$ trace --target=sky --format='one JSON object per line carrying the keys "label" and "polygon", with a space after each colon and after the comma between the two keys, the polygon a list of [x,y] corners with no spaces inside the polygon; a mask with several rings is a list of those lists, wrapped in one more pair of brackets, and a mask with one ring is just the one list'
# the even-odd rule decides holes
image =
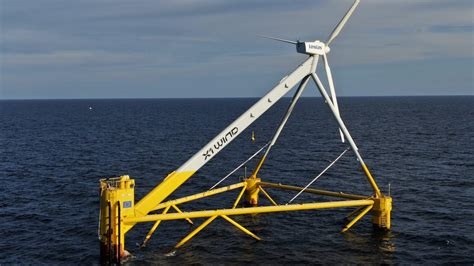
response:
{"label": "sky", "polygon": [[[343,15],[352,4],[351,0],[330,1],[324,0],[267,1],[233,0],[228,1],[206,0],[159,1],[151,0],[78,0],[74,1],[54,0],[31,1],[23,0],[0,0],[0,99],[123,98],[191,98],[258,97],[263,95],[307,57],[290,45],[258,37],[266,35],[301,41],[325,40]],[[456,95],[474,95],[474,2],[470,0],[362,0],[340,34],[331,45],[331,51],[328,55],[338,96]],[[305,96],[319,96],[313,86],[305,90]],[[318,73],[323,76],[321,64]]]}

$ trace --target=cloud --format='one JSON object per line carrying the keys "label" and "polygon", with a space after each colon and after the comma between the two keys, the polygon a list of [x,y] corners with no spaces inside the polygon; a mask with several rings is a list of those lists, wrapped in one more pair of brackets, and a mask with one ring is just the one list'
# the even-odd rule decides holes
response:
{"label": "cloud", "polygon": [[[207,78],[223,84],[234,75],[249,75],[248,79],[268,81],[278,79],[277,75],[287,72],[305,56],[296,55],[294,47],[257,38],[258,33],[292,39],[311,40],[318,39],[325,40],[337,22],[351,4],[351,0],[337,2],[305,0],[299,1],[224,1],[210,0],[162,1],[88,0],[68,2],[57,0],[34,1],[17,0],[3,2],[1,9],[1,54],[0,58],[2,86],[20,90],[28,86],[24,82],[20,85],[18,77],[34,72],[38,82],[31,82],[31,86],[40,85],[48,91],[48,83],[56,76],[54,86],[61,86],[61,79],[56,73],[77,72],[94,73],[100,95],[107,95],[107,89],[99,86],[108,78],[115,76],[129,77],[145,88],[147,83],[169,87],[176,83],[171,79],[185,73],[187,79],[202,82]],[[473,6],[472,1],[391,0],[387,1],[363,0],[347,25],[333,44],[330,58],[332,66],[349,69],[381,67],[385,64],[410,64],[431,60],[473,58]],[[247,86],[247,82],[235,79],[236,84]],[[41,93],[30,96],[25,88],[25,97],[39,97]],[[242,90],[242,96],[249,95],[249,90]],[[87,83],[94,88],[94,79]],[[432,84],[427,80],[424,86],[428,87]],[[137,76],[142,76],[144,80],[137,81]],[[251,74],[258,70],[262,75]],[[0,97],[10,97],[3,93]],[[434,69],[435,74],[442,70]],[[159,97],[155,92],[149,94]]]}
{"label": "cloud", "polygon": [[474,31],[474,25],[434,25],[429,28],[429,29],[431,32],[440,33],[471,33],[471,35]]}

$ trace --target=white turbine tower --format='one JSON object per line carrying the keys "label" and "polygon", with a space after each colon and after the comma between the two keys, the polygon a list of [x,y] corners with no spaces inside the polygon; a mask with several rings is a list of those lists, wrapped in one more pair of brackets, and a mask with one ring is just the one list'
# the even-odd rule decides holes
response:
{"label": "white turbine tower", "polygon": [[[293,44],[295,45],[298,53],[307,54],[311,56],[323,56],[324,66],[328,82],[331,98],[331,100],[337,115],[340,119],[340,113],[333,79],[331,70],[329,64],[327,55],[330,51],[329,46],[333,41],[339,34],[345,25],[357,6],[361,0],[355,0],[353,4],[334,29],[329,36],[325,44],[318,40],[310,42],[305,42],[295,41],[272,37],[266,36],[260,36],[262,37],[283,42]],[[341,140],[343,142],[345,142],[345,138],[342,130],[339,129]]]}

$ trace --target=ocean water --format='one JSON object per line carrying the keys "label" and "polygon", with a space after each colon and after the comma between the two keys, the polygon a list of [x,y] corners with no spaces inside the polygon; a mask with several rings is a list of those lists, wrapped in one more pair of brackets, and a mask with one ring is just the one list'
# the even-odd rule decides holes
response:
{"label": "ocean water", "polygon": [[[363,156],[383,192],[393,196],[392,232],[373,231],[369,216],[365,217],[348,232],[341,235],[344,215],[351,209],[336,209],[270,214],[235,218],[264,240],[256,241],[236,229],[225,221],[217,219],[172,256],[164,256],[191,228],[183,221],[163,222],[145,249],[138,248],[151,224],[140,224],[127,234],[126,247],[134,255],[126,264],[317,264],[349,263],[364,264],[474,264],[474,97],[365,97],[340,99],[341,113]],[[143,197],[169,173],[176,169],[220,131],[254,103],[258,99],[161,99],[131,100],[52,100],[0,101],[0,264],[99,264],[99,245],[97,237],[99,198],[99,177],[128,174],[136,180],[136,199]],[[300,101],[259,176],[265,181],[304,186],[348,146],[340,142],[336,123],[321,98],[305,98]],[[189,180],[170,197],[176,197],[204,191],[237,166],[270,139],[290,101],[284,98]],[[359,167],[353,153],[349,152],[311,187],[370,195],[370,188]],[[238,190],[182,206],[185,211],[232,206]],[[296,193],[267,189],[277,202],[285,204]],[[327,198],[305,195],[297,198],[296,203],[331,200]],[[242,168],[221,185],[236,183],[246,173]],[[248,164],[249,172],[256,165],[253,161]],[[250,140],[252,130],[256,137],[255,143]],[[269,204],[262,197],[261,204]]]}

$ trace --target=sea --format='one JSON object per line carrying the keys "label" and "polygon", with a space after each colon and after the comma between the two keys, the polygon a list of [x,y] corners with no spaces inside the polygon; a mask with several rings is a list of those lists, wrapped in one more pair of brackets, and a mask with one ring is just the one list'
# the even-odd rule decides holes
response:
{"label": "sea", "polygon": [[[150,264],[169,265],[195,264],[200,265],[255,264],[259,265],[300,264],[456,264],[473,265],[474,258],[474,96],[441,96],[437,97],[343,97],[339,99],[341,115],[382,192],[393,197],[392,231],[374,230],[368,214],[344,234],[340,232],[345,223],[344,218],[354,208],[345,208],[240,216],[234,219],[263,239],[258,242],[222,219],[216,219],[193,239],[175,252],[170,253],[174,245],[193,229],[184,221],[163,221],[145,248],[139,247],[152,223],[136,225],[126,236],[126,248],[133,256],[123,264],[134,265]],[[138,201],[259,99],[253,98],[233,98],[229,99],[118,99],[44,100],[1,100],[0,106],[0,265],[21,264],[100,264],[98,232],[99,202],[99,178],[128,175],[136,181],[135,196]],[[328,107],[321,98],[301,98],[259,173],[259,178],[265,181],[304,187],[350,145],[341,142],[336,122]],[[290,98],[284,98],[262,116],[169,197],[170,199],[205,191],[238,166],[271,139],[290,102]],[[372,192],[353,152],[349,151],[309,187],[371,196]],[[231,207],[240,191],[236,190],[179,206],[184,211],[224,208]],[[219,185],[224,186],[239,182],[251,173],[257,162],[257,156]],[[268,188],[268,192],[278,204],[285,204],[298,192],[277,190]],[[303,193],[292,203],[323,202],[337,199]],[[270,205],[262,196],[260,205]]]}

